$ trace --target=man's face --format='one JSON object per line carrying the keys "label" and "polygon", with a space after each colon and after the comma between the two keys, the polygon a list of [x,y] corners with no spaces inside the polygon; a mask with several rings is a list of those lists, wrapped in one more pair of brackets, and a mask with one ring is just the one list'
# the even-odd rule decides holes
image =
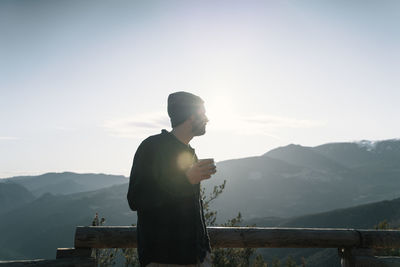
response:
{"label": "man's face", "polygon": [[193,115],[192,130],[193,135],[196,136],[200,136],[205,134],[206,130],[206,125],[209,120],[205,114],[205,110],[204,105],[201,105],[197,112],[197,114]]}

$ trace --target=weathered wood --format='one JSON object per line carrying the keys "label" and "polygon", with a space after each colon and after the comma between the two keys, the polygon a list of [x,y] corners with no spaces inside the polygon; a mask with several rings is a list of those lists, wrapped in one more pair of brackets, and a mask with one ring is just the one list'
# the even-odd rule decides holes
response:
{"label": "weathered wood", "polygon": [[346,248],[340,248],[339,251],[339,255],[341,258],[341,266],[344,267],[400,267],[400,257],[377,257],[373,255],[372,249],[368,249]]}
{"label": "weathered wood", "polygon": [[345,247],[347,248],[339,248],[339,256],[341,259],[341,267],[355,267],[355,259],[353,251],[353,248],[349,247]]}
{"label": "weathered wood", "polygon": [[369,248],[381,248],[400,247],[400,231],[392,230],[354,230],[359,233],[360,237],[360,243],[359,248],[346,249],[341,261],[342,263],[342,267],[387,267],[400,267],[400,257],[376,257],[372,255],[372,250]]}
{"label": "weathered wood", "polygon": [[396,230],[356,230],[360,233],[361,237],[361,247],[370,248],[399,248],[400,246],[400,231]]}
{"label": "weathered wood", "polygon": [[[250,227],[208,227],[211,241],[213,247],[219,247],[266,248],[270,247],[281,248],[337,248],[348,247],[371,248],[386,248],[390,247],[395,248],[400,247],[400,231],[396,230],[366,230],[344,229],[316,228],[272,228]],[[75,243],[75,248],[128,248],[137,247],[136,232],[136,227],[130,226],[78,226],[76,230]]]}
{"label": "weathered wood", "polygon": [[[246,227],[209,227],[208,229],[213,247],[235,248],[233,247],[262,248],[272,247],[279,248],[286,248],[290,247],[295,248],[324,248],[351,247],[360,245],[360,236],[356,231],[349,229],[325,229],[303,228],[268,228]],[[76,230],[75,239],[75,248],[131,248],[137,246],[136,233],[136,227],[128,226],[121,227],[117,226],[87,226],[89,227],[78,226]]]}
{"label": "weathered wood", "polygon": [[213,247],[252,248],[314,248],[335,248],[343,246],[359,246],[359,237],[353,230],[341,229],[324,229],[302,228],[268,228],[246,227],[210,227],[209,231],[211,242]]}
{"label": "weathered wood", "polygon": [[4,261],[0,261],[0,267],[4,266],[5,267],[7,266],[12,267],[43,267],[94,267],[95,265],[95,260],[92,258],[71,258],[69,259],[63,259],[47,260],[43,259],[27,260]]}
{"label": "weathered wood", "polygon": [[76,228],[75,239],[74,244],[75,248],[132,248],[137,247],[136,227],[130,226],[79,226]]}
{"label": "weathered wood", "polygon": [[[370,230],[311,228],[270,228],[248,227],[208,227],[211,243],[214,248],[290,248],[339,248],[339,252],[342,267],[400,267],[400,258],[394,257],[376,257],[372,255],[372,248],[400,248],[400,231],[392,230]],[[137,246],[136,233],[136,227],[127,226],[123,227],[114,226],[110,227],[77,227],[75,238],[75,248],[128,248]]]}
{"label": "weathered wood", "polygon": [[[330,248],[337,248],[341,259],[342,267],[400,267],[400,257],[377,257],[372,255],[371,248],[400,248],[400,230],[366,230],[344,229],[312,228],[273,228],[251,227],[208,227],[211,243],[214,248]],[[46,267],[50,266],[59,267],[84,267],[95,266],[95,260],[92,256],[92,249],[99,248],[137,248],[136,227],[128,226],[77,226],[75,236],[75,248],[58,248],[56,260],[45,260],[41,259],[33,260],[0,261],[0,266],[9,266],[14,267],[33,266]]]}
{"label": "weathered wood", "polygon": [[88,248],[77,249],[73,248],[58,248],[57,251],[56,255],[56,259],[67,258],[84,258],[91,257],[92,253],[92,249]]}
{"label": "weathered wood", "polygon": [[352,255],[359,256],[373,256],[373,250],[369,248],[353,248],[352,253],[354,254]]}

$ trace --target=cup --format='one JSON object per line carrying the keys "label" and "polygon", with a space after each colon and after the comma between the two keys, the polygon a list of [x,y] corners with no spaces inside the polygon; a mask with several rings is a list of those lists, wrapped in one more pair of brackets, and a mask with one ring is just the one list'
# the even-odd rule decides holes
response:
{"label": "cup", "polygon": [[215,171],[216,167],[216,166],[213,158],[207,158],[203,159],[199,159],[199,163],[202,164],[206,165],[210,165],[211,168],[212,166]]}
{"label": "cup", "polygon": [[207,158],[203,159],[199,159],[199,163],[202,163],[211,165],[215,165],[214,160],[213,158]]}

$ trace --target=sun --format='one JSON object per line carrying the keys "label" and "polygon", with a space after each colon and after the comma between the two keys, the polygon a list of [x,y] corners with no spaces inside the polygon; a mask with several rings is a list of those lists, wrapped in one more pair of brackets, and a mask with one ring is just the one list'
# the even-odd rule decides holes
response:
{"label": "sun", "polygon": [[235,122],[235,117],[237,118],[237,115],[233,105],[232,96],[228,95],[216,94],[218,95],[212,95],[206,99],[205,108],[206,106],[206,114],[209,120],[207,127],[211,130],[228,130],[237,123],[237,120]]}

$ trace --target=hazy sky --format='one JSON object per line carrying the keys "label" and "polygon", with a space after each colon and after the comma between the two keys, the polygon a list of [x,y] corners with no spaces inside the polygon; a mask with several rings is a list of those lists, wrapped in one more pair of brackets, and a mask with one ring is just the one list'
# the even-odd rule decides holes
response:
{"label": "hazy sky", "polygon": [[309,1],[287,0],[265,1],[70,1],[1,0],[0,5],[0,177],[56,171],[92,172],[128,175],[137,146],[149,135],[159,133],[162,128],[170,129],[166,109],[167,95],[172,92],[184,90],[200,95],[206,102],[207,115],[210,119],[206,135],[193,140],[192,144],[200,158],[213,157],[218,161],[235,158],[260,155],[275,147],[292,143],[311,146],[332,142],[399,138],[400,126],[397,116],[400,112],[400,0]]}

